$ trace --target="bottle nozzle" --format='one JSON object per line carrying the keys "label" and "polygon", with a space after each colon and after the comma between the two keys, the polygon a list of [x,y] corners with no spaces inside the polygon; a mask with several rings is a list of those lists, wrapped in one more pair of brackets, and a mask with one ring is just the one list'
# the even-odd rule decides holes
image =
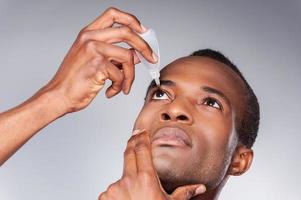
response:
{"label": "bottle nozzle", "polygon": [[155,82],[157,86],[160,86],[160,78],[159,80],[160,76],[160,73],[158,69],[156,70],[149,70],[150,75]]}
{"label": "bottle nozzle", "polygon": [[160,63],[160,56],[158,40],[157,39],[156,34],[153,29],[148,29],[148,31],[140,35],[149,45],[153,51],[158,57],[158,59],[157,63],[154,64],[149,62],[137,51],[137,55],[139,59],[149,72],[151,77],[155,80],[157,86],[160,86],[160,79],[159,81],[160,73],[160,69],[159,71]]}

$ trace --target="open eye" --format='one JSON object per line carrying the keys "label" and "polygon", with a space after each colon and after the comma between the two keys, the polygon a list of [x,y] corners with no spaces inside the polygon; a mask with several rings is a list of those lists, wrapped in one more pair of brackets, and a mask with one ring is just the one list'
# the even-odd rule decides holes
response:
{"label": "open eye", "polygon": [[218,101],[213,98],[209,97],[207,98],[205,98],[205,100],[203,102],[204,105],[210,106],[220,110],[222,109],[222,107],[218,102]]}
{"label": "open eye", "polygon": [[153,92],[152,97],[152,99],[157,100],[168,100],[169,98],[167,94],[163,90],[159,89],[157,89],[157,90]]}

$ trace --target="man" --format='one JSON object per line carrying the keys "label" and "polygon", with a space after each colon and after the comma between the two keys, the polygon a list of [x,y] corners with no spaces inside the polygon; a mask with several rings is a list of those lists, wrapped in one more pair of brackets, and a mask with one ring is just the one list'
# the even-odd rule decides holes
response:
{"label": "man", "polygon": [[[157,87],[154,83],[151,84],[147,93],[144,105],[136,121],[134,129],[142,129],[146,131],[135,131],[135,135],[130,139],[124,156],[124,170],[122,178],[110,186],[107,191],[100,195],[100,199],[189,199],[216,200],[220,192],[230,175],[241,175],[249,169],[253,156],[252,146],[256,138],[259,124],[259,106],[255,94],[237,68],[225,57],[221,53],[208,49],[194,52],[191,56],[181,58],[173,62],[164,68],[161,73],[161,86]],[[207,191],[203,194],[205,185]]]}
{"label": "man", "polygon": [[[161,86],[157,87],[153,82],[147,93],[145,103],[136,121],[134,128],[134,134],[129,141],[124,158],[124,172],[121,179],[109,187],[107,191],[100,195],[99,199],[217,199],[219,192],[230,175],[239,175],[247,171],[251,164],[253,156],[252,146],[256,137],[259,119],[259,109],[257,100],[252,90],[232,63],[216,51],[209,50],[197,51],[191,56],[180,58],[163,69],[161,73]],[[101,16],[82,31],[68,53],[54,78],[32,98],[20,106],[0,115],[0,156],[2,163],[39,130],[51,122],[64,114],[85,108],[103,87],[105,80],[110,79],[113,83],[106,92],[107,97],[111,97],[122,91],[128,93],[134,78],[133,66],[139,61],[134,51],[111,45],[117,42],[124,41],[143,54],[145,58],[151,62],[156,62],[156,57],[148,46],[137,34],[146,31],[135,17],[111,7]],[[123,24],[123,27],[111,27],[115,23]],[[24,126],[27,118],[31,122],[29,126]]]}

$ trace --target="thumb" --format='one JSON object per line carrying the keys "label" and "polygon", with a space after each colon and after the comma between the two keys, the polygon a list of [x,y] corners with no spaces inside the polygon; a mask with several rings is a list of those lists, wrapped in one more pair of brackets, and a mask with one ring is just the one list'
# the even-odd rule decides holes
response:
{"label": "thumb", "polygon": [[188,200],[193,197],[201,194],[205,192],[206,190],[206,186],[201,184],[201,185],[197,184],[199,185],[191,185],[178,187],[171,195],[172,199],[177,200]]}

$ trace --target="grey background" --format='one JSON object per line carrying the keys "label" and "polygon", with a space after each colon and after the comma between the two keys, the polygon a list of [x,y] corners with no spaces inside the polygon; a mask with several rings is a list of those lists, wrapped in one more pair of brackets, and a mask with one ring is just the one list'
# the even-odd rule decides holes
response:
{"label": "grey background", "polygon": [[[232,0],[224,1],[96,1],[38,1],[30,0],[24,1],[0,0],[0,112],[13,107],[30,97],[52,77],[76,37],[79,30],[93,20],[109,6],[115,6],[136,15],[146,27],[153,27],[158,35],[161,52],[162,66],[177,58],[188,54],[197,49],[210,47],[222,51],[238,65],[254,89],[259,98],[261,107],[261,124],[258,138],[254,147],[255,157],[251,169],[243,176],[230,178],[221,195],[221,199],[272,199],[276,200],[291,199],[300,199],[301,160],[300,156],[301,134],[299,130],[301,119],[300,67],[301,45],[300,33],[301,29],[301,0],[279,1],[271,0],[236,1]],[[51,124],[37,135],[0,168],[0,200],[39,199],[47,200],[58,199],[97,199],[100,192],[104,191],[109,184],[117,180],[122,172],[123,152],[127,140],[130,135],[133,123],[142,105],[146,87],[150,79],[144,68],[138,64],[136,70],[137,76],[130,96],[120,95],[108,101],[102,92],[88,108],[80,112],[67,115]]]}

